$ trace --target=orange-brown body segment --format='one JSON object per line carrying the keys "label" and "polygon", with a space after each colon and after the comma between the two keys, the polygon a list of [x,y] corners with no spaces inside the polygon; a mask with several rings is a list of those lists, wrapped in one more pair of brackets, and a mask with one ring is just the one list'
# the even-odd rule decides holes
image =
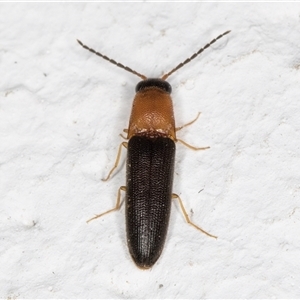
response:
{"label": "orange-brown body segment", "polygon": [[138,135],[146,136],[150,138],[153,137],[162,136],[170,138],[176,142],[175,124],[172,100],[170,94],[156,87],[151,87],[136,93],[133,103],[131,115],[129,123],[128,134],[127,138],[129,139],[133,136]]}

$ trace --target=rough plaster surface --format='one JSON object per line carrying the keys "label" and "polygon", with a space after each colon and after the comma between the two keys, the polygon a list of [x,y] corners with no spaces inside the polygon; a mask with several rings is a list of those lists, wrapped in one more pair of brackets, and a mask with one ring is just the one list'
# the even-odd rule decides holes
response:
{"label": "rough plaster surface", "polygon": [[[0,298],[228,298],[291,298],[300,297],[300,206],[299,202],[300,180],[300,111],[299,107],[300,57],[300,3],[126,3],[29,3],[0,3],[0,196]],[[118,187],[125,184],[124,151],[118,172],[107,183],[101,181],[113,164],[121,138],[117,135],[127,127],[135,85],[140,79],[83,50],[76,42],[77,38],[92,47],[150,77],[160,76],[215,37],[228,29],[233,30],[230,34],[206,51],[200,57],[171,76],[169,81],[173,88],[174,109],[178,126],[192,120],[200,110],[202,115],[196,123],[178,133],[178,137],[194,145],[211,146],[211,150],[196,152],[178,144],[174,189],[182,198],[194,222],[219,237],[216,241],[186,225],[176,201],[172,211],[169,233],[162,256],[151,270],[145,271],[136,268],[129,255],[125,239],[124,209],[87,224],[87,219],[112,207],[115,203]]]}

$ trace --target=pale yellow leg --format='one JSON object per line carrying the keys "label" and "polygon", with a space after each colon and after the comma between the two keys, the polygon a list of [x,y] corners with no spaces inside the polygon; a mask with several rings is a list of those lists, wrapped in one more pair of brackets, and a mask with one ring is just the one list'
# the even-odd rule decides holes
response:
{"label": "pale yellow leg", "polygon": [[175,140],[181,143],[191,149],[196,150],[205,150],[210,148],[209,146],[207,147],[196,147],[192,146],[180,139]]}
{"label": "pale yellow leg", "polygon": [[201,113],[199,111],[198,114],[196,118],[188,123],[179,127],[176,127],[175,130],[178,131],[185,127],[186,127],[194,123],[199,117]]}
{"label": "pale yellow leg", "polygon": [[[123,139],[128,140],[128,137],[125,137],[123,134],[120,134],[120,135]],[[123,129],[123,133],[124,131],[127,135],[128,136],[128,129]]]}
{"label": "pale yellow leg", "polygon": [[177,194],[172,194],[172,198],[174,198],[178,199],[182,212],[188,224],[192,225],[195,228],[205,234],[209,236],[217,239],[217,236],[215,236],[207,232],[192,222],[189,217],[185,209],[181,199]]}
{"label": "pale yellow leg", "polygon": [[109,210],[105,212],[95,216],[88,220],[87,223],[88,223],[93,220],[101,217],[104,215],[109,213],[120,209],[121,205],[121,200],[120,202],[121,196],[121,190],[124,191],[126,191],[126,187],[125,186],[121,186],[118,191],[118,193],[116,205],[114,208]]}
{"label": "pale yellow leg", "polygon": [[107,181],[110,177],[113,172],[117,167],[118,166],[121,154],[121,150],[123,145],[126,149],[127,148],[127,144],[126,142],[122,142],[119,147],[117,157],[115,163],[113,167],[106,178],[101,180],[103,181]]}
{"label": "pale yellow leg", "polygon": [[[187,147],[194,150],[205,150],[211,148],[209,147],[198,147],[192,146],[189,144],[180,139],[177,139],[175,140],[181,143]],[[196,118],[190,122],[182,126],[175,128],[176,132],[182,129],[183,128],[188,126],[194,123],[199,117],[200,116],[200,112],[198,112],[198,114]]]}

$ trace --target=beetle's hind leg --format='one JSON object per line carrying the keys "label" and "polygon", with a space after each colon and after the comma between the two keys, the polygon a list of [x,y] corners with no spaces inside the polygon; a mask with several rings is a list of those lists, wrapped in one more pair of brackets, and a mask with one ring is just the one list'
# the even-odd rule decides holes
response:
{"label": "beetle's hind leg", "polygon": [[126,187],[125,186],[121,186],[118,191],[117,201],[115,207],[105,212],[95,216],[88,220],[87,219],[87,223],[88,223],[93,220],[101,217],[104,215],[114,211],[119,210],[123,201],[121,203],[121,191],[126,191]]}
{"label": "beetle's hind leg", "polygon": [[185,209],[182,201],[180,197],[176,194],[172,194],[172,198],[177,199],[178,199],[182,212],[185,218],[187,223],[191,225],[195,228],[208,236],[212,237],[217,239],[217,236],[211,234],[204,230],[200,227],[193,223],[190,219]]}

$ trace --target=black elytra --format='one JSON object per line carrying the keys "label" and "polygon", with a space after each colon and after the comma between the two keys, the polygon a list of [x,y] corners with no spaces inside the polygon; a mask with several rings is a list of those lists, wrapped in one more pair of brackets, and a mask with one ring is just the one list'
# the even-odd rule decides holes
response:
{"label": "black elytra", "polygon": [[175,155],[175,144],[173,140],[169,138],[159,137],[152,139],[142,136],[133,136],[128,143],[127,170],[127,181],[125,205],[127,238],[130,253],[137,266],[146,269],[152,267],[159,257],[163,249],[167,234],[170,215]]}

